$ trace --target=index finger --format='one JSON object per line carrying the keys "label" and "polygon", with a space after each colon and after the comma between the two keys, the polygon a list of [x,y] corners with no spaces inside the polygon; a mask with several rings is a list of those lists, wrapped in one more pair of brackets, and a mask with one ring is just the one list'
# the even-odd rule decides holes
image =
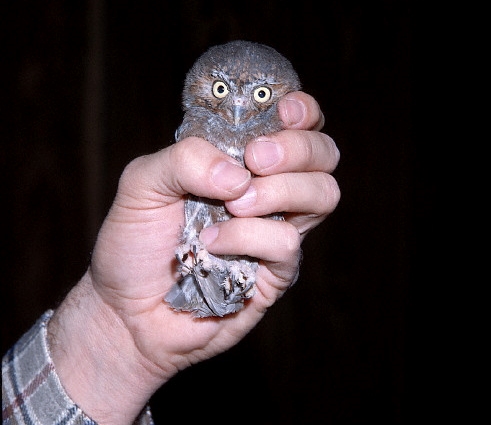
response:
{"label": "index finger", "polygon": [[324,127],[325,119],[317,101],[313,97],[306,93],[301,91],[297,91],[286,94],[278,103],[278,113],[286,128],[292,129],[311,130],[320,130]]}
{"label": "index finger", "polygon": [[290,172],[308,172],[317,171],[331,173],[335,170],[339,161],[340,153],[333,139],[326,134],[316,131],[294,130],[284,130],[277,133],[259,137],[247,144],[245,154],[245,161],[248,167],[254,174],[262,176]]}

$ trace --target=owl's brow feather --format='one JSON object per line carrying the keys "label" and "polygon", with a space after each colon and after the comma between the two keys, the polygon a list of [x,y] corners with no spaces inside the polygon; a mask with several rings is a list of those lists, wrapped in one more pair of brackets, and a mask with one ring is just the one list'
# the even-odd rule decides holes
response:
{"label": "owl's brow feather", "polygon": [[217,78],[224,81],[228,83],[232,83],[238,86],[237,81],[242,82],[242,85],[248,85],[252,86],[263,85],[269,85],[274,86],[279,85],[284,83],[277,80],[276,76],[272,75],[259,75],[255,74],[248,77],[246,81],[242,74],[236,78],[231,78],[229,74],[220,70],[213,70],[210,74],[211,77],[216,79]]}

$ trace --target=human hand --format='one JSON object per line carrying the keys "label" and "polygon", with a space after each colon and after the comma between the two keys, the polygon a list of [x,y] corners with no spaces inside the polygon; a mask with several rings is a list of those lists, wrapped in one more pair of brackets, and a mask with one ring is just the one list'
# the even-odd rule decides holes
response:
{"label": "human hand", "polygon": [[[119,422],[124,418],[134,418],[154,391],[179,370],[224,351],[239,342],[261,319],[271,305],[283,295],[297,275],[303,237],[336,208],[341,193],[332,175],[340,156],[332,139],[320,132],[325,120],[315,100],[305,93],[297,92],[286,95],[279,105],[279,112],[288,130],[250,142],[245,153],[246,164],[255,176],[202,139],[187,138],[156,153],[135,159],[124,169],[114,202],[98,235],[88,272],[57,311],[50,325],[53,359],[67,392],[95,419]],[[237,217],[202,231],[200,237],[212,254],[250,255],[259,259],[255,294],[238,313],[221,318],[194,319],[190,314],[176,312],[161,300],[178,277],[174,254],[183,220],[184,199],[187,193],[226,201],[226,207]],[[284,212],[285,221],[269,220],[257,217],[274,212]],[[107,389],[103,394],[93,394],[94,379]],[[72,368],[85,361],[83,374]],[[120,415],[116,420],[111,414]]]}

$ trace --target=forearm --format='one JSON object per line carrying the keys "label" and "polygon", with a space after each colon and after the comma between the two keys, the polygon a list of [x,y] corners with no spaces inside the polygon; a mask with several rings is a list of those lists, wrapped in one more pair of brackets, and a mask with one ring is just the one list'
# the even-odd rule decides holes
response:
{"label": "forearm", "polygon": [[131,424],[136,418],[157,388],[163,383],[159,369],[144,358],[137,350],[130,334],[117,314],[100,299],[92,284],[88,273],[72,290],[56,311],[48,326],[48,338],[52,359],[61,382],[67,393],[82,409],[89,416],[99,424]]}

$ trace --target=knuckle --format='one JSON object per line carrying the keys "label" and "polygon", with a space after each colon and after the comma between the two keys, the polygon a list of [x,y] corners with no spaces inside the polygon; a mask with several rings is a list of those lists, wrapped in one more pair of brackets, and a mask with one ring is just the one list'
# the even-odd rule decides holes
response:
{"label": "knuckle", "polygon": [[314,208],[312,212],[319,217],[330,213],[335,209],[340,199],[340,190],[336,180],[329,174],[325,173],[318,173],[318,181],[317,185],[320,190],[316,193],[320,196],[315,196]]}
{"label": "knuckle", "polygon": [[296,255],[300,248],[301,244],[301,237],[299,233],[297,228],[291,224],[284,222],[285,228],[283,232],[284,242],[283,247],[284,245],[284,250],[286,258],[290,258],[292,255]]}
{"label": "knuckle", "polygon": [[339,162],[340,158],[340,152],[335,142],[331,137],[324,133],[321,133],[323,137],[324,141],[324,144],[327,145],[330,161],[328,162],[328,166],[326,170],[326,171],[331,172],[336,168]]}
{"label": "knuckle", "polygon": [[186,138],[181,141],[170,146],[169,152],[170,156],[170,160],[172,164],[186,164],[191,160],[190,155],[192,151],[190,147],[192,140],[191,138]]}
{"label": "knuckle", "polygon": [[119,185],[120,189],[124,189],[128,186],[134,186],[135,178],[140,175],[140,170],[144,167],[147,160],[146,156],[140,156],[132,160],[125,166],[123,171],[119,179]]}
{"label": "knuckle", "polygon": [[324,173],[323,176],[323,181],[322,185],[323,191],[324,196],[322,197],[323,203],[321,204],[322,208],[321,214],[329,213],[333,211],[339,203],[341,194],[339,186],[336,180],[332,175]]}
{"label": "knuckle", "polygon": [[308,136],[303,144],[301,144],[302,150],[303,150],[302,155],[305,164],[310,164],[314,159],[315,161],[314,145],[314,141],[311,136],[313,134],[309,132],[305,134]]}

